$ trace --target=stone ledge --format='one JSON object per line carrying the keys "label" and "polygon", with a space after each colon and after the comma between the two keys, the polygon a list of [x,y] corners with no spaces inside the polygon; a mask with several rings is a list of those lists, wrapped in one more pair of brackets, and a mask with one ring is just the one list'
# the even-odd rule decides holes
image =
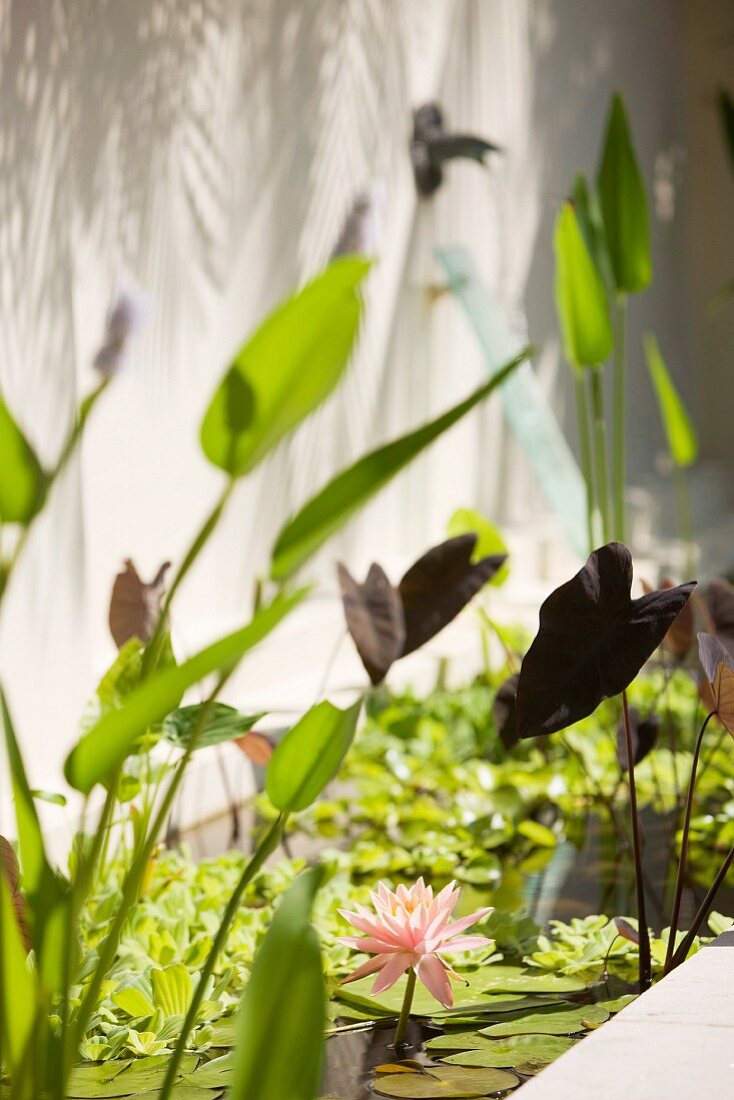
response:
{"label": "stone ledge", "polygon": [[569,1051],[518,1091],[523,1100],[688,1100],[699,1095],[718,1100],[734,1097],[734,932],[727,932]]}

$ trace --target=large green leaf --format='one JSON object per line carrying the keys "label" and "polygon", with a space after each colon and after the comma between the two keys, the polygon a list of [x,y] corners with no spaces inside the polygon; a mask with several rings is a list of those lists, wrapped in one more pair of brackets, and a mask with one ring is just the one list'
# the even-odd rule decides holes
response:
{"label": "large green leaf", "polygon": [[305,596],[306,588],[288,596],[279,596],[268,606],[256,614],[248,625],[209,646],[179,666],[160,669],[127,696],[120,708],[104,714],[92,729],[81,738],[66,760],[65,775],[71,786],[87,794],[96,783],[103,782],[126,757],[135,741],[148,727],[162,721],[178,703],[184,691],[211,673],[233,668],[246,651],[262,640],[290,611]]}
{"label": "large green leaf", "polygon": [[542,1065],[550,1063],[568,1050],[577,1040],[567,1036],[521,1035],[500,1039],[488,1040],[487,1045],[448,1056],[443,1060],[447,1063],[470,1067],[500,1068],[521,1066],[527,1063]]}
{"label": "large green leaf", "polygon": [[594,366],[603,363],[611,352],[613,341],[607,294],[600,275],[584,240],[572,204],[565,203],[558,215],[555,232],[556,270],[556,301],[566,358],[575,367]]}
{"label": "large green leaf", "polygon": [[644,184],[633,147],[627,112],[620,96],[615,94],[610,110],[598,176],[597,187],[604,225],[606,241],[613,271],[616,289],[620,292],[629,293],[643,290],[650,281],[652,273],[649,239],[648,210]]}
{"label": "large green leaf", "polygon": [[544,1008],[527,1013],[519,1013],[482,1029],[480,1033],[491,1038],[533,1034],[556,1035],[570,1035],[578,1033],[605,1022],[609,1018],[610,1012],[600,1004],[558,1008]]}
{"label": "large green leaf", "polygon": [[310,923],[312,903],[321,879],[320,869],[314,869],[299,877],[284,896],[256,955],[250,980],[244,994],[240,1014],[235,1076],[229,1100],[315,1100],[319,1093],[323,1059],[326,995],[321,963],[319,939]]}
{"label": "large green leaf", "polygon": [[286,524],[280,532],[272,552],[271,577],[282,580],[298,569],[338,529],[415,457],[500,386],[529,354],[525,350],[463,401],[434,420],[396,440],[371,452],[337,475],[291,519]]}
{"label": "large green leaf", "polygon": [[0,876],[0,1045],[10,1067],[18,1066],[32,1034],[37,998],[33,972],[28,967],[25,950],[8,884],[4,876]]}
{"label": "large green leaf", "polygon": [[281,438],[296,427],[334,389],[346,366],[359,326],[362,302],[357,288],[371,266],[363,258],[353,256],[336,259],[325,272],[276,309],[239,351],[212,399],[201,426],[202,447],[209,460],[235,477],[249,472]]}
{"label": "large green leaf", "polygon": [[382,1096],[410,1100],[421,1100],[465,1098],[479,1098],[512,1088],[520,1082],[515,1075],[501,1070],[485,1069],[476,1070],[451,1067],[438,1067],[431,1066],[421,1070],[380,1074],[371,1085],[372,1090]]}
{"label": "large green leaf", "polygon": [[329,781],[336,775],[354,736],[362,702],[361,698],[351,707],[343,711],[325,700],[311,708],[278,744],[270,761],[266,775],[266,791],[274,805],[283,812],[298,812],[309,806],[319,795]]}
{"label": "large green leaf", "polygon": [[666,436],[671,457],[677,466],[682,468],[691,465],[697,458],[698,448],[696,434],[688,413],[670,376],[656,337],[651,333],[646,333],[643,338],[644,348],[649,371],[656,395],[661,418]]}
{"label": "large green leaf", "polygon": [[251,715],[242,714],[234,708],[222,703],[216,703],[210,710],[203,727],[199,729],[202,712],[208,704],[195,704],[179,708],[171,712],[163,721],[163,735],[173,744],[182,748],[186,748],[194,732],[197,731],[196,749],[207,747],[244,736],[264,716],[263,712]]}
{"label": "large green leaf", "polygon": [[46,478],[35,453],[16,423],[2,397],[0,397],[0,518],[2,522],[27,524],[42,506],[46,484]]}

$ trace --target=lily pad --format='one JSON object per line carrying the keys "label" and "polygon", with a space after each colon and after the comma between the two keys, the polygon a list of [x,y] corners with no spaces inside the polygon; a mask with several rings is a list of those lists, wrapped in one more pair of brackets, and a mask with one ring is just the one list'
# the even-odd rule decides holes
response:
{"label": "lily pad", "polygon": [[[141,1058],[133,1062],[111,1062],[76,1066],[72,1071],[67,1088],[67,1097],[77,1100],[106,1100],[110,1098],[131,1096],[137,1094],[157,1091],[162,1084],[169,1056],[162,1055],[153,1057]],[[190,1072],[196,1065],[197,1057],[192,1055],[182,1057],[180,1068],[182,1073]]]}
{"label": "lily pad", "polygon": [[493,964],[474,975],[478,987],[485,992],[528,993],[528,994],[578,992],[586,989],[586,983],[578,978],[503,964]]}
{"label": "lily pad", "polygon": [[548,1064],[567,1051],[577,1040],[564,1036],[522,1035],[501,1039],[489,1040],[486,1046],[451,1055],[442,1060],[447,1063],[467,1067],[514,1067],[524,1063]]}
{"label": "lily pad", "polygon": [[491,1045],[491,1040],[475,1030],[440,1035],[426,1041],[424,1045],[427,1051],[458,1051],[472,1049],[483,1049]]}
{"label": "lily pad", "polygon": [[624,994],[612,1000],[606,1000],[598,1003],[598,1007],[604,1008],[611,1014],[617,1013],[633,1001],[637,999],[637,994]]}
{"label": "lily pad", "polygon": [[481,1029],[481,1034],[492,1038],[534,1034],[553,1035],[572,1035],[586,1030],[589,1025],[601,1024],[609,1018],[609,1011],[601,1005],[592,1004],[568,1008],[539,1010],[508,1019]]}
{"label": "lily pad", "polygon": [[379,1077],[371,1085],[372,1090],[383,1096],[416,1100],[435,1098],[480,1098],[494,1092],[511,1088],[520,1082],[514,1074],[493,1070],[464,1070],[445,1067],[432,1067],[425,1073],[391,1074]]}

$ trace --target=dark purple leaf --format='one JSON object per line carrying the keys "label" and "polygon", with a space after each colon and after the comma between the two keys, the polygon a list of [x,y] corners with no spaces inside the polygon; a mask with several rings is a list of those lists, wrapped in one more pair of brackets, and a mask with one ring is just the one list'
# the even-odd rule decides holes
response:
{"label": "dark purple leaf", "polygon": [[405,628],[402,605],[399,593],[390,582],[383,569],[376,563],[372,564],[362,585],[355,581],[343,564],[337,566],[342,599],[347,626],[363,664],[373,684],[378,684],[383,680],[392,664],[401,655],[405,638]]}
{"label": "dark purple leaf", "polygon": [[498,690],[493,703],[493,718],[503,744],[508,753],[516,745],[519,739],[516,724],[516,694],[519,681],[519,673],[515,673],[506,679]]}
{"label": "dark purple leaf", "polygon": [[[689,601],[674,621],[663,640],[662,645],[669,652],[680,662],[684,661],[693,644],[695,636],[695,628],[693,602]],[[660,588],[663,590],[675,587],[674,582],[667,577],[661,581]],[[654,591],[650,585],[643,580],[642,585],[646,594]]]}
{"label": "dark purple leaf", "polygon": [[700,661],[704,671],[709,691],[703,694],[706,705],[710,707],[730,734],[734,735],[734,660],[726,648],[718,638],[706,633],[699,633],[698,637]]}
{"label": "dark purple leaf", "polygon": [[[637,708],[629,707],[630,728],[634,766],[638,765],[649,753],[655,745],[660,729],[660,720],[658,715],[652,713],[643,720]],[[617,757],[622,771],[628,771],[628,758],[624,722],[621,717],[617,729]]]}
{"label": "dark purple leaf", "polygon": [[142,582],[131,559],[126,559],[124,568],[116,577],[112,592],[109,611],[109,625],[112,636],[119,649],[130,639],[136,636],[143,644],[149,641],[159,613],[161,600],[164,592],[164,576],[170,565],[168,561],[162,564],[155,577],[150,583]]}
{"label": "dark purple leaf", "polygon": [[633,927],[628,921],[620,917],[615,917],[614,921],[618,934],[634,944],[639,945],[640,940],[638,930]]}
{"label": "dark purple leaf", "polygon": [[476,534],[470,533],[450,539],[431,549],[408,570],[401,580],[398,587],[403,606],[406,632],[402,655],[413,652],[437,634],[450,623],[506,561],[506,555],[492,555],[475,562],[471,560],[477,538]]}
{"label": "dark purple leaf", "polygon": [[523,661],[517,695],[518,736],[525,738],[556,732],[590,715],[604,699],[618,694],[629,685],[660,643],[687,601],[696,583],[691,582],[631,599],[632,563],[628,548],[615,541],[594,551],[577,575],[554,591],[541,606],[539,631]]}

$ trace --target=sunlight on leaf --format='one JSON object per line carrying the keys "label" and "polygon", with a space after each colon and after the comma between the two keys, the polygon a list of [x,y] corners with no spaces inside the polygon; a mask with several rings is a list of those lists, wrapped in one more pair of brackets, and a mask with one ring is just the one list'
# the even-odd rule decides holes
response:
{"label": "sunlight on leaf", "polygon": [[310,805],[337,773],[355,734],[362,703],[361,698],[351,707],[343,711],[325,700],[310,709],[278,744],[269,763],[266,775],[266,791],[273,804],[283,812],[298,812]]}
{"label": "sunlight on leaf", "polygon": [[566,202],[557,217],[555,236],[556,270],[556,302],[566,358],[574,367],[590,367],[602,364],[611,353],[613,341],[606,289],[588,250],[577,221],[573,206]]}
{"label": "sunlight on leaf", "polygon": [[46,478],[34,451],[13,418],[4,400],[0,396],[0,452],[2,459],[0,466],[0,520],[5,523],[27,524],[39,510],[43,502],[46,485]]}
{"label": "sunlight on leaf", "polygon": [[617,292],[631,293],[643,290],[649,284],[652,274],[649,239],[649,226],[647,202],[643,180],[633,147],[627,112],[621,97],[615,94],[609,113],[597,183],[607,246],[613,270]]}
{"label": "sunlight on leaf", "polygon": [[685,406],[671,378],[657,340],[653,334],[648,332],[643,335],[643,344],[649,372],[655,391],[661,418],[671,457],[676,465],[680,468],[688,467],[697,459],[698,445],[695,431]]}

